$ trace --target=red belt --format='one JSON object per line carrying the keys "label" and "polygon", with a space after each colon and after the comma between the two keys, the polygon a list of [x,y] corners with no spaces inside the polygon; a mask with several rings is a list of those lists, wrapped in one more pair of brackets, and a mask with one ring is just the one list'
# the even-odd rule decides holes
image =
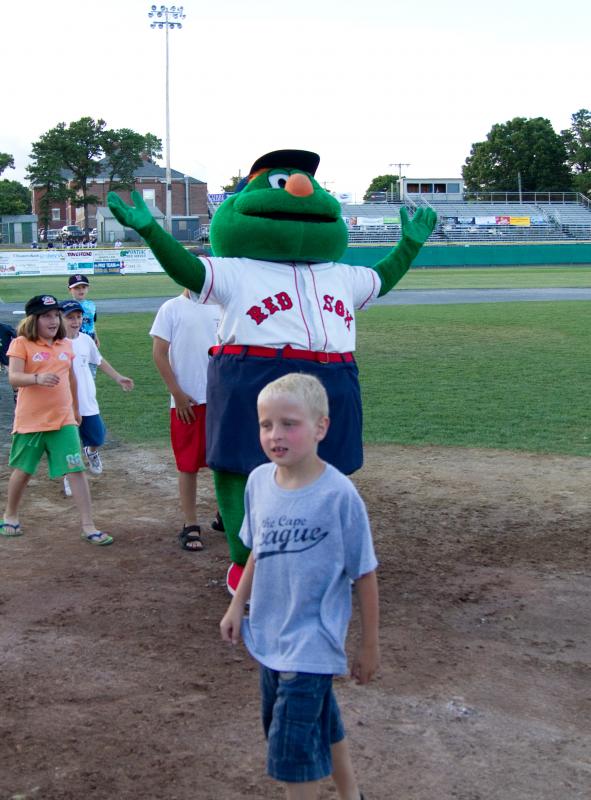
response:
{"label": "red belt", "polygon": [[315,361],[319,363],[354,362],[354,356],[352,352],[340,353],[294,349],[289,346],[279,348],[239,345],[219,345],[209,348],[209,355],[227,354],[273,358],[299,359],[311,361]]}

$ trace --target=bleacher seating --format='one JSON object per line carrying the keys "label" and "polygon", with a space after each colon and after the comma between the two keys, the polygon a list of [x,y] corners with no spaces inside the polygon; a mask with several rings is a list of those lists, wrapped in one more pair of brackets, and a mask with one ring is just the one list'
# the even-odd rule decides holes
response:
{"label": "bleacher seating", "polygon": [[[501,244],[508,243],[549,242],[569,240],[591,240],[591,204],[572,192],[561,195],[528,195],[528,202],[519,202],[516,195],[507,194],[480,202],[468,201],[458,203],[456,195],[453,201],[448,201],[447,195],[410,195],[405,204],[412,212],[423,205],[435,209],[439,218],[438,224],[430,239],[431,243],[484,242]],[[352,218],[378,218],[399,217],[401,203],[366,203],[362,204],[342,204],[342,215],[349,220],[349,240],[351,244],[395,244],[400,238],[400,225],[389,224],[375,225],[355,225]],[[534,224],[524,226],[514,225],[490,225],[459,221],[488,216],[530,217]]]}

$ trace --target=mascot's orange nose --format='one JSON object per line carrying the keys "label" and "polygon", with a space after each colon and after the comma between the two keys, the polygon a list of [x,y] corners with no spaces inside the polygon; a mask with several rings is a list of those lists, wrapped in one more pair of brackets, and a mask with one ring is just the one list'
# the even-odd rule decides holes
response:
{"label": "mascot's orange nose", "polygon": [[313,194],[314,190],[313,186],[308,176],[302,173],[295,173],[290,175],[284,187],[287,192],[297,197],[304,197]]}

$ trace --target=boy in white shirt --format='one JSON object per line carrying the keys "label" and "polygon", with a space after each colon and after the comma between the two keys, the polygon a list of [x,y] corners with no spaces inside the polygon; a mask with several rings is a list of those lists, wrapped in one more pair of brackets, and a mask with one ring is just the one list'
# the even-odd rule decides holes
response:
{"label": "boy in white shirt", "polygon": [[[74,300],[66,300],[59,305],[64,319],[67,335],[71,342],[75,357],[73,365],[78,387],[78,401],[80,414],[82,419],[79,430],[90,473],[97,475],[102,473],[103,468],[98,448],[104,444],[106,431],[96,398],[96,387],[91,370],[91,365],[95,365],[119,384],[124,391],[131,391],[134,387],[133,380],[120,374],[101,355],[92,337],[80,331],[83,321],[83,309],[80,303]],[[66,475],[64,479],[64,493],[68,496],[72,495]]]}
{"label": "boy in white shirt", "polygon": [[180,504],[184,519],[183,527],[178,536],[183,549],[191,551],[202,551],[201,528],[197,522],[196,507],[197,476],[199,469],[207,466],[205,456],[205,422],[208,351],[215,343],[220,314],[219,306],[214,305],[208,306],[195,303],[189,298],[189,290],[185,290],[182,294],[165,302],[158,311],[150,332],[153,339],[153,356],[155,364],[171,394],[170,407],[170,427],[171,443],[177,466]]}

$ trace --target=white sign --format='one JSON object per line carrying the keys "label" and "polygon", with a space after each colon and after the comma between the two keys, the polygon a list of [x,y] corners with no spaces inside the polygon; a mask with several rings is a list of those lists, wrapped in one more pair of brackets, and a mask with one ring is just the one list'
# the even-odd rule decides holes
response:
{"label": "white sign", "polygon": [[125,248],[118,248],[87,250],[40,250],[0,251],[0,277],[44,275],[65,275],[73,273],[96,274],[114,273],[131,274],[140,274],[164,271],[149,248]]}
{"label": "white sign", "polygon": [[383,226],[384,222],[383,217],[371,217],[357,216],[357,225],[360,226],[370,227],[379,226]]}

